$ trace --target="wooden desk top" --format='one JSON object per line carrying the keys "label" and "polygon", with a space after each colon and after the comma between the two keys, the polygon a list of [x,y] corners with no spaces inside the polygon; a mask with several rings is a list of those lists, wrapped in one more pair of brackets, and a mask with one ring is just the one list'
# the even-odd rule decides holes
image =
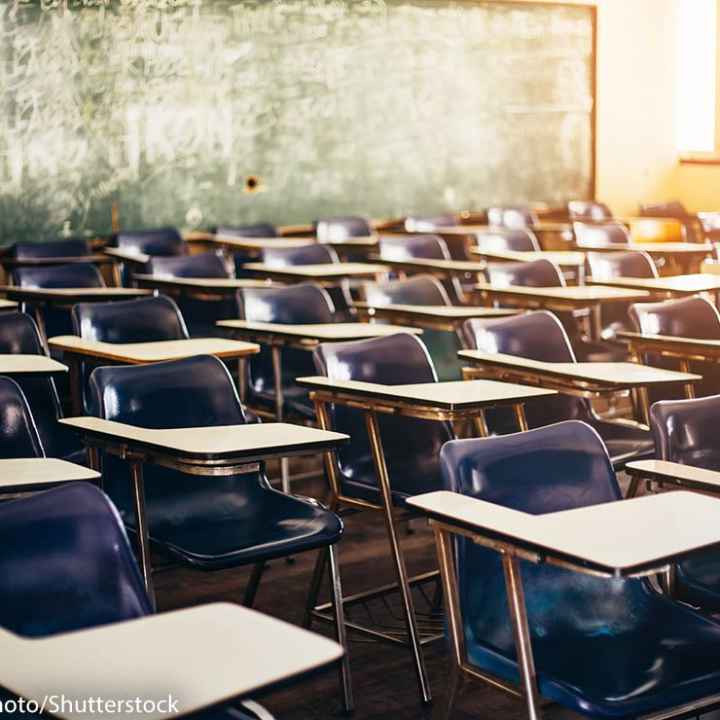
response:
{"label": "wooden desk top", "polygon": [[477,247],[473,247],[469,251],[475,255],[492,260],[515,262],[531,262],[543,259],[548,260],[561,267],[583,267],[585,263],[585,256],[583,252],[575,251],[527,251],[523,252],[515,251],[487,250]]}
{"label": "wooden desk top", "polygon": [[630,475],[676,485],[690,489],[699,490],[716,494],[720,492],[720,472],[695,467],[673,462],[658,460],[632,461],[626,465],[625,471]]}
{"label": "wooden desk top", "polygon": [[20,491],[34,489],[44,486],[50,486],[66,482],[79,481],[97,481],[100,477],[100,473],[83,466],[60,459],[52,458],[24,458],[20,459],[0,459],[0,489],[4,491]]}
{"label": "wooden desk top", "polygon": [[112,287],[77,288],[24,288],[13,286],[0,286],[0,292],[12,300],[27,301],[56,302],[69,302],[76,303],[131,299],[150,295],[152,291],[134,288]]}
{"label": "wooden desk top", "polygon": [[464,412],[483,409],[501,404],[515,404],[527,399],[556,395],[555,391],[487,380],[455,381],[398,385],[388,385],[356,381],[340,381],[321,376],[296,378],[296,383],[311,390],[327,393],[337,397],[346,397],[368,403],[373,400],[377,400],[385,407],[417,406],[430,407],[449,412]]}
{"label": "wooden desk top", "polygon": [[270,282],[261,280],[226,278],[187,278],[167,277],[144,274],[136,274],[132,277],[139,285],[161,289],[165,288],[225,291],[232,292],[242,288],[260,288],[273,287]]}
{"label": "wooden desk top", "polygon": [[380,256],[377,261],[396,269],[403,270],[417,270],[436,274],[451,275],[470,273],[483,273],[486,268],[486,262],[474,261],[431,259],[417,258],[399,261],[400,260],[389,260]]}
{"label": "wooden desk top", "polygon": [[379,337],[400,333],[421,334],[420,329],[361,322],[343,323],[289,324],[256,322],[240,320],[222,320],[217,322],[218,326],[231,329],[243,337],[248,337],[264,343],[275,341],[281,343],[286,339],[296,340],[309,344],[315,344],[319,342],[338,342]]}
{"label": "wooden desk top", "polygon": [[645,335],[638,333],[620,331],[617,338],[630,342],[631,346],[641,351],[647,350],[671,356],[702,360],[720,358],[720,340],[691,338],[659,335]]}
{"label": "wooden desk top", "polygon": [[617,252],[642,251],[651,255],[662,256],[666,256],[676,254],[699,255],[703,255],[714,252],[712,244],[672,242],[644,243],[631,243],[627,245],[623,244],[588,244],[584,243],[577,248],[585,252]]}
{"label": "wooden desk top", "polygon": [[[158,701],[170,694],[178,703],[179,715],[162,705],[154,712],[105,712],[93,716],[116,720],[160,720],[184,716],[215,704],[244,697],[333,663],[342,656],[342,648],[331,640],[250,609],[228,603],[213,603],[98,627],[37,639],[23,639],[4,630],[0,631],[0,674],[3,686],[16,695],[42,704],[46,696],[54,696],[81,701],[90,698],[146,699]],[[94,715],[68,707],[63,711],[50,713],[66,720],[86,720]]]}
{"label": "wooden desk top", "polygon": [[676,383],[684,384],[698,382],[703,378],[699,375],[674,371],[628,362],[592,362],[558,363],[543,362],[506,354],[490,354],[475,350],[460,350],[457,355],[462,359],[484,366],[490,371],[495,370],[500,375],[510,374],[515,379],[522,382],[549,382],[558,381],[583,388],[591,387],[601,390],[616,390],[653,385]]}
{"label": "wooden desk top", "polygon": [[654,278],[643,278],[621,277],[595,282],[591,277],[585,281],[591,285],[602,285],[610,287],[616,287],[647,290],[651,292],[656,291],[673,295],[690,295],[702,292],[712,292],[720,289],[720,276],[702,273]]}
{"label": "wooden desk top", "polygon": [[499,287],[486,283],[479,283],[474,286],[475,291],[492,296],[523,299],[523,298],[550,301],[557,300],[571,303],[581,306],[604,302],[642,300],[649,297],[649,293],[645,291],[613,287],[609,287],[605,285],[554,287],[531,287],[519,286]]}
{"label": "wooden desk top", "polygon": [[109,343],[85,340],[77,336],[55,336],[48,341],[50,347],[67,353],[131,364],[142,364],[180,359],[198,355],[213,355],[220,358],[229,359],[243,357],[258,353],[260,349],[256,344],[219,338],[197,338],[141,343]]}
{"label": "wooden desk top", "polygon": [[44,355],[24,354],[0,354],[0,375],[49,375],[66,373],[68,370],[67,366]]}
{"label": "wooden desk top", "polygon": [[348,278],[373,278],[380,274],[387,273],[390,269],[382,264],[360,263],[332,263],[292,266],[280,268],[263,263],[245,263],[242,268],[257,275],[280,279],[285,278],[304,280],[336,280]]}
{"label": "wooden desk top", "polygon": [[128,262],[134,264],[139,264],[143,265],[148,263],[152,259],[150,255],[143,253],[111,247],[106,247],[103,251],[105,254],[122,262]]}
{"label": "wooden desk top", "polygon": [[58,422],[81,431],[82,436],[108,441],[112,444],[159,451],[172,455],[200,459],[216,460],[229,459],[235,462],[257,462],[261,460],[285,455],[317,452],[347,441],[349,437],[343,434],[297,425],[281,423],[212,426],[172,429],[149,429],[93,417],[76,417],[59,420]]}
{"label": "wooden desk top", "polygon": [[408,503],[434,519],[535,554],[537,562],[566,561],[574,565],[616,576],[628,576],[662,568],[669,562],[701,549],[720,544],[720,500],[695,493],[681,491],[658,494],[543,515],[532,515],[451,492],[441,491],[409,498]]}

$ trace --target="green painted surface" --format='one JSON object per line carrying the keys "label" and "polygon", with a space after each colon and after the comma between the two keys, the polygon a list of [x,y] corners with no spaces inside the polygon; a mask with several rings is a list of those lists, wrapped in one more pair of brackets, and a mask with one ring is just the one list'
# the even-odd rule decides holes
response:
{"label": "green painted surface", "polygon": [[[66,222],[73,231],[108,232],[111,202],[118,201],[123,227],[173,224],[185,227],[266,219],[280,223],[305,222],[322,215],[346,213],[388,216],[482,207],[494,202],[544,201],[554,203],[590,194],[592,167],[592,16],[589,8],[479,2],[406,2],[399,0],[12,0],[0,3],[0,243],[54,236]],[[249,176],[261,178],[261,192],[244,191]]]}

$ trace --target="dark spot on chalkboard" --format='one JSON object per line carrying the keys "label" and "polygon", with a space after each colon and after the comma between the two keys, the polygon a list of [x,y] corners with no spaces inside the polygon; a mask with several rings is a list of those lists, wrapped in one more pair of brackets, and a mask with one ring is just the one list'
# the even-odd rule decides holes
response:
{"label": "dark spot on chalkboard", "polygon": [[250,175],[245,180],[245,192],[251,193],[255,192],[259,190],[261,185],[261,181],[259,177],[254,175]]}

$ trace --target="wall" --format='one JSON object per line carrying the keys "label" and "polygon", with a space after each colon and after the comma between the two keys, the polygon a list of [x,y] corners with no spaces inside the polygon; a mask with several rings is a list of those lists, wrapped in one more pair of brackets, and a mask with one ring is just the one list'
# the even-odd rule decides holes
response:
{"label": "wall", "polygon": [[676,192],[677,155],[675,147],[674,93],[675,79],[675,39],[674,22],[675,0],[598,0],[597,198],[609,204],[616,214],[636,213],[638,202],[664,200]]}

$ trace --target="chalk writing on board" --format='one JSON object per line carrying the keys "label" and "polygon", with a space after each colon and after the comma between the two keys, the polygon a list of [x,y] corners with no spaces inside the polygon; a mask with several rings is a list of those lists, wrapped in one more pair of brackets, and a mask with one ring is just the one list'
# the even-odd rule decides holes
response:
{"label": "chalk writing on board", "polygon": [[[268,219],[283,222],[307,221],[321,215],[355,212],[378,216],[453,210],[534,199],[551,203],[589,194],[592,176],[592,12],[588,7],[429,0],[13,0],[0,6],[0,242],[47,237],[68,222],[79,230],[109,231],[111,203],[118,202],[122,225],[184,224],[188,217],[223,223]],[[263,177],[262,193],[246,193],[245,177]]]}

